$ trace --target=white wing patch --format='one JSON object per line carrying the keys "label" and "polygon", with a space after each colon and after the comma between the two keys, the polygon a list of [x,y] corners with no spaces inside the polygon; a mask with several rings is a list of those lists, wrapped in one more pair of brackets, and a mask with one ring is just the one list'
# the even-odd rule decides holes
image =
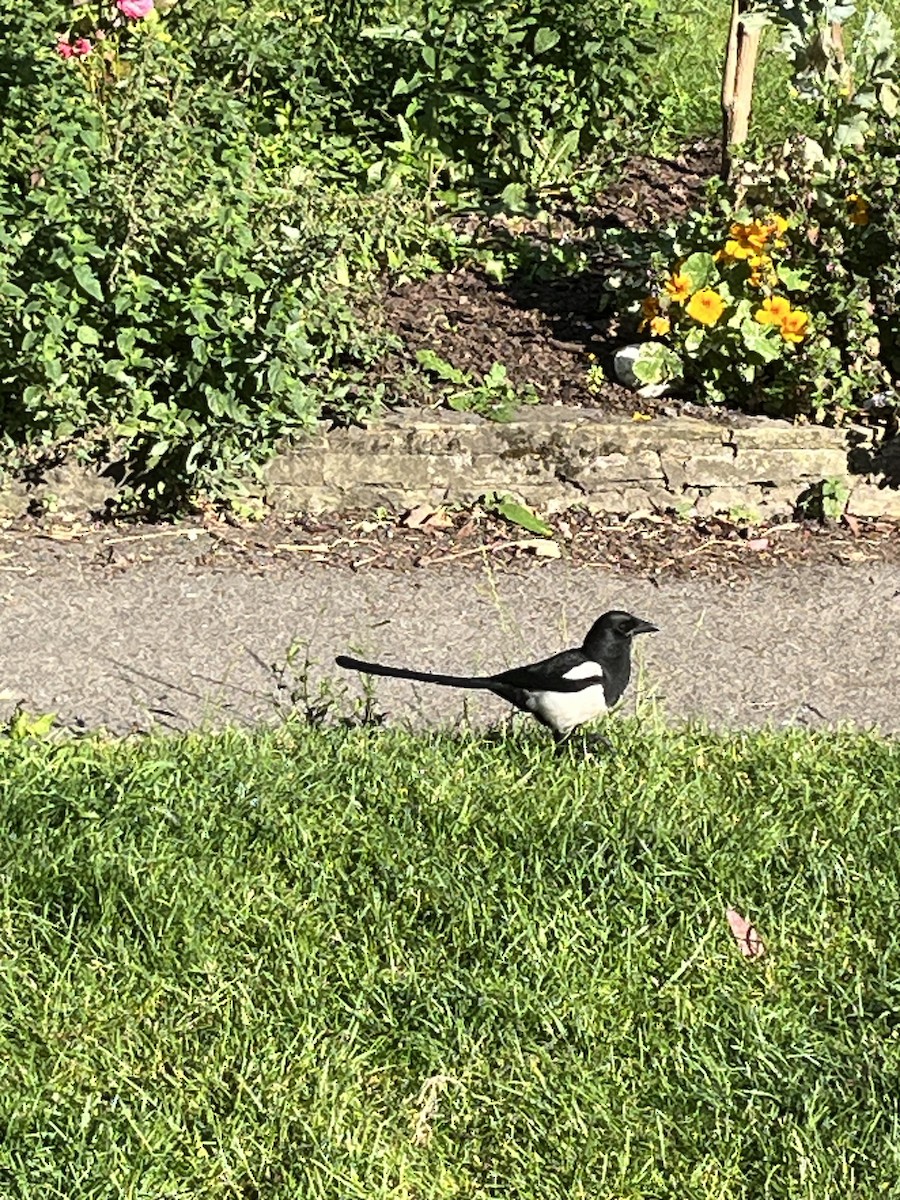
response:
{"label": "white wing patch", "polygon": [[598,663],[588,660],[573,667],[568,671],[564,673],[563,678],[574,680],[595,677],[603,677],[603,672],[602,668]]}
{"label": "white wing patch", "polygon": [[[603,688],[601,682],[575,692],[543,691],[533,693],[529,707],[547,725],[562,735],[566,735],[579,725],[606,713],[607,707]],[[602,678],[603,672],[600,665],[591,661],[578,664],[565,673],[563,678],[575,680],[579,679]]]}

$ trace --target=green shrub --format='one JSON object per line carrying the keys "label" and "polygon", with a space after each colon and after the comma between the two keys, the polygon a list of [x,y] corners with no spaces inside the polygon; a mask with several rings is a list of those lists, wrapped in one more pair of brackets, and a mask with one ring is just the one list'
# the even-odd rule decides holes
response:
{"label": "green shrub", "polygon": [[399,148],[414,159],[424,155],[435,174],[478,181],[494,191],[518,181],[533,188],[567,179],[600,151],[606,159],[646,115],[649,92],[648,8],[633,0],[504,0],[490,5],[483,0],[428,0],[411,8],[403,20],[362,29],[362,36],[378,44],[390,67],[378,71],[380,80],[391,82],[390,92],[378,101],[399,120],[403,139]]}
{"label": "green shrub", "polygon": [[11,119],[0,162],[0,420],[7,446],[93,438],[124,457],[136,493],[157,501],[168,490],[177,504],[196,491],[225,492],[285,434],[309,425],[322,411],[356,419],[380,398],[365,383],[365,371],[384,341],[357,320],[348,262],[353,251],[369,253],[368,274],[379,264],[377,242],[353,247],[377,223],[383,243],[398,220],[390,213],[336,199],[327,184],[305,188],[309,170],[296,156],[276,155],[260,134],[252,108],[239,100],[221,78],[201,79],[187,45],[169,34],[168,18],[115,31],[84,60],[60,60],[46,31],[65,27],[61,5],[45,5],[42,24],[29,14],[30,60],[5,59],[2,79]]}

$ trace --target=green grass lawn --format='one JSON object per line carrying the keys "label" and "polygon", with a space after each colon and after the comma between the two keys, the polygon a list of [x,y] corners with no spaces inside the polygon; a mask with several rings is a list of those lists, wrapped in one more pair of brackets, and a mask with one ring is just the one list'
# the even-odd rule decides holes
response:
{"label": "green grass lawn", "polygon": [[[556,759],[538,730],[499,738],[287,727],[262,736],[231,734],[126,743],[0,741],[2,983],[0,987],[0,1196],[41,1198],[448,1198],[862,1198],[900,1195],[900,746],[869,736],[794,733],[717,737],[702,731],[662,732],[617,725],[617,757]],[[753,963],[740,957],[722,914],[729,903],[753,918],[769,952]]]}

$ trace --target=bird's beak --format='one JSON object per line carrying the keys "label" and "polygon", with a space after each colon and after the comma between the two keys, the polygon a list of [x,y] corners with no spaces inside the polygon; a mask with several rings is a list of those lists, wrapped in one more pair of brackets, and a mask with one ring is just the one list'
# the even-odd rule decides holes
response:
{"label": "bird's beak", "polygon": [[630,636],[635,636],[639,634],[646,633],[659,632],[658,627],[648,622],[638,618],[635,618],[630,630]]}

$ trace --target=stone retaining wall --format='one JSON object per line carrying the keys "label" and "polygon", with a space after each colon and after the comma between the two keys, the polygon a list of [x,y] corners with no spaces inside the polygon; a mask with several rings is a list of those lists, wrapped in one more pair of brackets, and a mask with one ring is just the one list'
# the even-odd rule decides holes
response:
{"label": "stone retaining wall", "polygon": [[[403,510],[419,503],[474,503],[487,492],[512,492],[547,515],[578,504],[599,512],[630,513],[666,508],[706,515],[741,511],[765,517],[792,512],[800,495],[827,479],[841,479],[850,491],[848,511],[855,515],[900,517],[900,438],[880,450],[873,448],[869,430],[838,430],[763,419],[739,418],[728,424],[686,417],[658,418],[648,421],[613,419],[587,409],[538,406],[521,410],[515,420],[505,425],[450,411],[401,410],[365,429],[321,430],[275,457],[265,471],[263,497],[274,510],[285,514],[358,508]],[[29,485],[0,478],[0,518],[18,515],[36,501],[59,511],[100,512],[117,489],[109,476],[68,463],[47,472],[43,479]]]}
{"label": "stone retaining wall", "polygon": [[743,419],[731,425],[685,417],[637,421],[609,418],[589,410],[538,406],[522,410],[513,422],[500,424],[449,411],[401,410],[368,429],[328,431],[275,457],[266,472],[266,500],[281,512],[323,511],[352,507],[402,509],[419,503],[474,502],[486,492],[512,492],[546,514],[579,504],[595,511],[621,513],[673,508],[705,515],[746,509],[763,516],[792,512],[800,495],[827,479],[841,479],[850,490],[849,511],[858,516],[900,515],[900,446],[896,442],[878,454],[869,448],[868,431],[847,431],[762,419]]}

